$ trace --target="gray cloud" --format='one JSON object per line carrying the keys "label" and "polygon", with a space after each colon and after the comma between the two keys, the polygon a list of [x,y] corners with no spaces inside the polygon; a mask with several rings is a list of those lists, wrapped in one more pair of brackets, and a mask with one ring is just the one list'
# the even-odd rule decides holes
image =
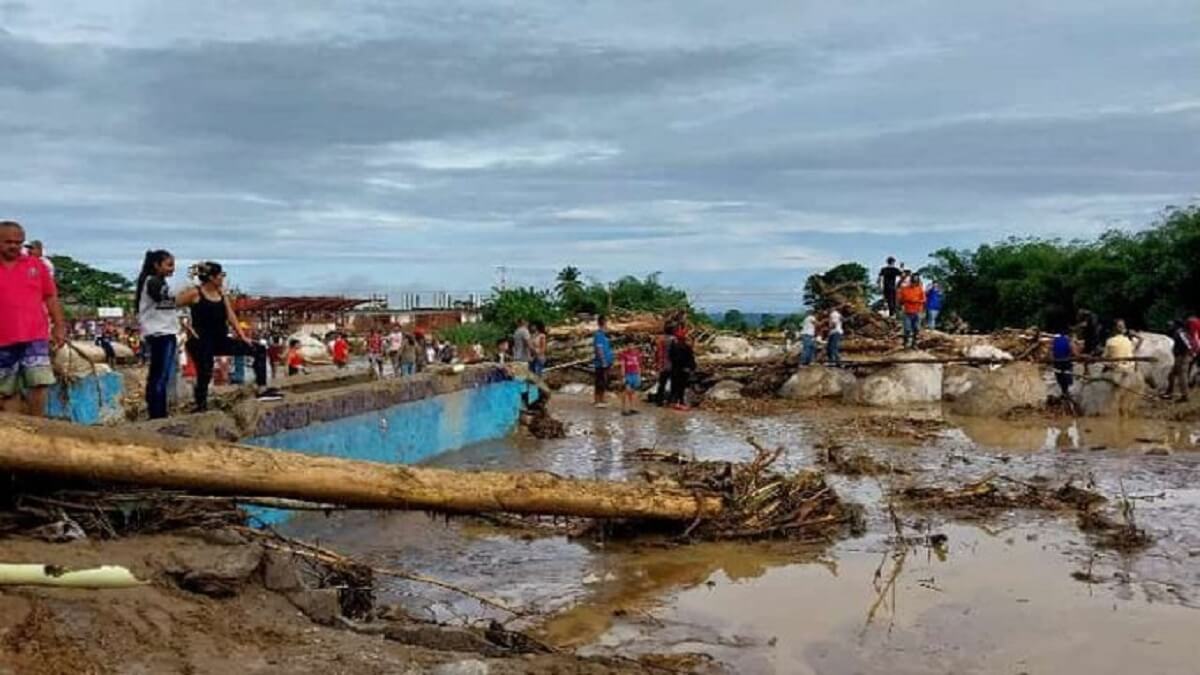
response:
{"label": "gray cloud", "polygon": [[1144,225],[1163,205],[1194,200],[1200,179],[1200,51],[1190,29],[1194,3],[984,2],[902,7],[893,3],[692,2],[685,13],[671,3],[472,2],[267,0],[255,3],[145,3],[131,0],[0,3],[0,137],[9,160],[0,165],[0,215],[22,220],[57,250],[130,271],[146,246],[169,246],[185,259],[225,258],[242,285],[281,290],[375,290],[411,287],[487,288],[501,264],[521,283],[548,284],[557,266],[575,264],[600,277],[663,271],[667,281],[687,285],[706,302],[789,308],[807,271],[850,257],[872,263],[892,251],[916,265],[928,250],[1014,234],[1089,235],[1111,226]]}

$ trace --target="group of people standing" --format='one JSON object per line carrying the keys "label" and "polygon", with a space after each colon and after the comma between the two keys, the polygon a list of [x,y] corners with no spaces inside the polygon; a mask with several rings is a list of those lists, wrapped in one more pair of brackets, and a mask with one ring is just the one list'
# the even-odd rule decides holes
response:
{"label": "group of people standing", "polygon": [[889,317],[896,317],[899,313],[903,328],[903,344],[906,349],[916,349],[920,329],[923,323],[931,330],[937,328],[937,321],[943,305],[943,292],[938,282],[934,281],[926,288],[919,274],[906,269],[903,264],[897,265],[894,257],[888,257],[885,266],[880,269],[877,279]]}
{"label": "group of people standing", "polygon": [[[654,342],[653,362],[657,375],[657,386],[651,397],[659,406],[681,411],[689,410],[686,395],[697,366],[694,346],[686,325],[667,323]],[[637,344],[630,342],[617,353],[607,332],[607,318],[601,315],[597,320],[597,329],[593,335],[594,407],[607,408],[606,398],[615,366],[621,385],[622,415],[638,414],[634,404],[642,386],[643,355]]]}

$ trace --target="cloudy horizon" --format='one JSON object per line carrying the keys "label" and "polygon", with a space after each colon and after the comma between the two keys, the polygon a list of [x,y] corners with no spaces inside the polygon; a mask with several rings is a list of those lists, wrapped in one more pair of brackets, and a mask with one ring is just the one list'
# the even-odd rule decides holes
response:
{"label": "cloudy horizon", "polygon": [[861,2],[548,2],[285,1],[0,0],[0,135],[9,159],[0,169],[0,218],[19,220],[51,250],[129,274],[149,247],[169,248],[184,262],[205,258],[226,262],[237,285],[258,292],[394,293],[401,289],[483,291],[499,282],[549,286],[557,269],[574,264],[592,279],[663,272],[663,281],[686,288],[704,308],[790,311],[807,274],[850,259],[875,267],[890,252],[916,268],[936,248],[972,246],[1012,235],[1090,237],[1112,227],[1145,227],[1167,206],[1193,203],[1200,194],[1200,49],[1195,2]]}

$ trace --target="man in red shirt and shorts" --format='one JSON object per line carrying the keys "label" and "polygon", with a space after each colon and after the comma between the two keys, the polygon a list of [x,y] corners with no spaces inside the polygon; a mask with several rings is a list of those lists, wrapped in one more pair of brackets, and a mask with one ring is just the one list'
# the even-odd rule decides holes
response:
{"label": "man in red shirt and shorts", "polygon": [[35,416],[45,416],[48,387],[55,383],[52,362],[50,319],[53,321],[53,345],[56,349],[65,342],[65,323],[54,280],[47,266],[37,257],[22,255],[25,233],[21,225],[11,221],[0,221],[0,317],[4,317],[0,324],[0,406],[5,412],[26,413]]}

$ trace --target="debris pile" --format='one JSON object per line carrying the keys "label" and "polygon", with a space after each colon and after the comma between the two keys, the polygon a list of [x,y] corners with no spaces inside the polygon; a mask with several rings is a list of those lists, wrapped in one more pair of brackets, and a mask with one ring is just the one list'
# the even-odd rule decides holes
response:
{"label": "debris pile", "polygon": [[681,537],[711,540],[783,537],[801,540],[829,540],[845,529],[855,530],[861,526],[861,514],[859,508],[842,501],[820,472],[805,470],[789,476],[770,469],[783,454],[782,448],[771,451],[756,445],[757,452],[754,460],[744,463],[690,459],[680,454],[644,449],[625,454],[627,459],[655,464],[656,468],[643,472],[653,482],[669,482],[684,488],[722,495],[724,507],[718,517],[706,521],[698,520],[687,527]]}

